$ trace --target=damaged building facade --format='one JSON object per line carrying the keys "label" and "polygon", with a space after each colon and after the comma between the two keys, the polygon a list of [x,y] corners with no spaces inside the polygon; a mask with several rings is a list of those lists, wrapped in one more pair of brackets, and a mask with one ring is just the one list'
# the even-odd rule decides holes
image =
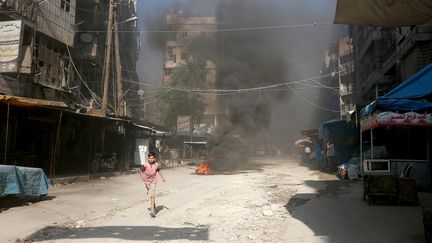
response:
{"label": "damaged building facade", "polygon": [[[52,178],[59,174],[88,172],[96,154],[116,154],[119,166],[129,165],[134,153],[135,141],[134,136],[127,140],[127,136],[138,131],[144,136],[154,132],[151,128],[144,126],[136,127],[144,118],[140,111],[138,77],[136,71],[138,40],[136,9],[136,1],[61,0],[29,1],[25,0],[17,1],[8,0],[0,2],[0,71],[0,153],[1,163],[42,168]],[[104,93],[107,97],[107,111],[105,116],[101,114]],[[104,92],[102,79],[108,72],[108,91]],[[112,12],[113,29],[108,32],[106,23],[109,19]],[[113,33],[111,48],[107,48],[108,33]],[[106,52],[113,56],[110,63],[105,63]],[[111,3],[113,11],[109,11]]]}
{"label": "damaged building facade", "polygon": [[365,106],[370,102],[381,96],[432,62],[432,25],[416,25],[414,26],[395,28],[388,28],[361,26],[350,26],[350,34],[353,40],[354,52],[354,60],[356,67],[355,78],[355,82],[358,86],[356,97],[356,102],[361,106]]}
{"label": "damaged building facade", "polygon": [[[207,30],[215,30],[217,26],[217,21],[216,17],[186,17],[180,12],[173,12],[167,15],[167,24],[171,26],[174,32],[166,43],[165,47],[163,84],[166,87],[170,85],[170,75],[177,66],[185,64],[192,55],[190,48],[193,42],[199,39],[204,40],[216,40],[216,33]],[[212,94],[202,94],[205,101],[206,107],[202,124],[194,124],[194,131],[201,130],[199,133],[212,133],[224,123],[227,118],[228,111],[223,98],[214,93]],[[217,74],[217,66],[214,60],[206,59],[207,67],[207,83],[209,89],[216,88]]]}

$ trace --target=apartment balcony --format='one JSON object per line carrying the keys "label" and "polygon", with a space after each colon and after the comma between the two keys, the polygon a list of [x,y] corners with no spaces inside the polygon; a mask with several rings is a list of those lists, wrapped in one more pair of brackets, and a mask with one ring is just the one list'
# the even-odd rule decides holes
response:
{"label": "apartment balcony", "polygon": [[342,79],[347,76],[352,75],[354,72],[354,67],[351,63],[350,65],[341,65],[339,71],[339,75],[341,76],[341,80]]}
{"label": "apartment balcony", "polygon": [[340,94],[341,96],[345,96],[352,95],[354,92],[354,86],[353,84],[345,85],[341,84],[340,87]]}

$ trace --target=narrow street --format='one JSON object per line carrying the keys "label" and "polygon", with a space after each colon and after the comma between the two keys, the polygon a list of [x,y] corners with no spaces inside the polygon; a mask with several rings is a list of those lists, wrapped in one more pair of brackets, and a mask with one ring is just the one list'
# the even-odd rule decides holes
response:
{"label": "narrow street", "polygon": [[[227,242],[387,242],[422,242],[424,237],[420,206],[369,206],[362,199],[362,182],[341,181],[332,175],[312,170],[299,164],[296,159],[254,159],[246,168],[231,173],[202,176],[193,174],[195,168],[188,166],[165,171],[168,182],[158,184],[156,201],[158,214],[156,218],[151,218],[148,214],[145,188],[137,174],[109,178],[56,186],[50,190],[49,199],[28,205],[4,208],[0,215],[1,242],[21,242],[28,238],[35,242],[161,242],[165,241],[180,242],[196,241]],[[420,194],[421,203],[428,199],[424,194]]]}

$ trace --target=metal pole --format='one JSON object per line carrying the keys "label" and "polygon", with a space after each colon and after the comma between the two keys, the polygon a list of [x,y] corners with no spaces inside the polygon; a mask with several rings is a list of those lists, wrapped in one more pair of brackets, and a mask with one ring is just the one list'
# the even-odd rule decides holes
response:
{"label": "metal pole", "polygon": [[371,159],[374,159],[373,152],[373,129],[371,129],[370,131],[370,135],[371,143],[370,141],[371,147]]}
{"label": "metal pole", "polygon": [[112,36],[113,24],[113,12],[114,4],[113,0],[110,0],[109,5],[108,21],[107,34],[106,47],[105,54],[105,58],[103,74],[103,90],[102,111],[102,115],[106,117],[107,111],[108,102],[109,80],[109,76],[110,78],[109,72],[111,61]]}
{"label": "metal pole", "polygon": [[10,110],[10,104],[8,101],[7,114],[6,127],[5,140],[5,144],[4,149],[5,147],[4,154],[4,163],[5,165],[7,161],[7,157],[8,141],[9,126]]}

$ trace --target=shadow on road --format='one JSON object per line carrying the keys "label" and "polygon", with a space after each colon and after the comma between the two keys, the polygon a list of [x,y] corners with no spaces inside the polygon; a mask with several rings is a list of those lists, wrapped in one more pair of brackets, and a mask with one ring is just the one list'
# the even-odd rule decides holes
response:
{"label": "shadow on road", "polygon": [[21,197],[9,196],[0,199],[0,213],[4,211],[9,210],[10,208],[26,206],[43,201],[48,201],[52,200],[56,198],[55,196],[33,197]]}
{"label": "shadow on road", "polygon": [[27,238],[33,241],[37,241],[67,239],[101,239],[106,238],[128,240],[145,241],[143,240],[156,241],[180,240],[199,241],[205,241],[209,239],[209,231],[207,227],[194,227],[174,228],[170,228],[151,226],[108,226],[94,227],[72,228],[65,227],[49,226],[38,231],[29,237]]}
{"label": "shadow on road", "polygon": [[159,205],[157,206],[156,206],[155,210],[155,214],[157,214],[164,209],[169,209],[169,208],[163,205]]}
{"label": "shadow on road", "polygon": [[421,207],[370,206],[362,200],[362,193],[363,185],[361,181],[345,181],[341,180],[319,181],[305,181],[305,185],[315,189],[316,193],[301,193],[294,195],[285,205],[285,207],[292,217],[300,221],[298,224],[308,228],[313,231],[313,235],[318,236],[326,236],[329,243],[350,242],[423,242],[423,226],[421,222]]}

